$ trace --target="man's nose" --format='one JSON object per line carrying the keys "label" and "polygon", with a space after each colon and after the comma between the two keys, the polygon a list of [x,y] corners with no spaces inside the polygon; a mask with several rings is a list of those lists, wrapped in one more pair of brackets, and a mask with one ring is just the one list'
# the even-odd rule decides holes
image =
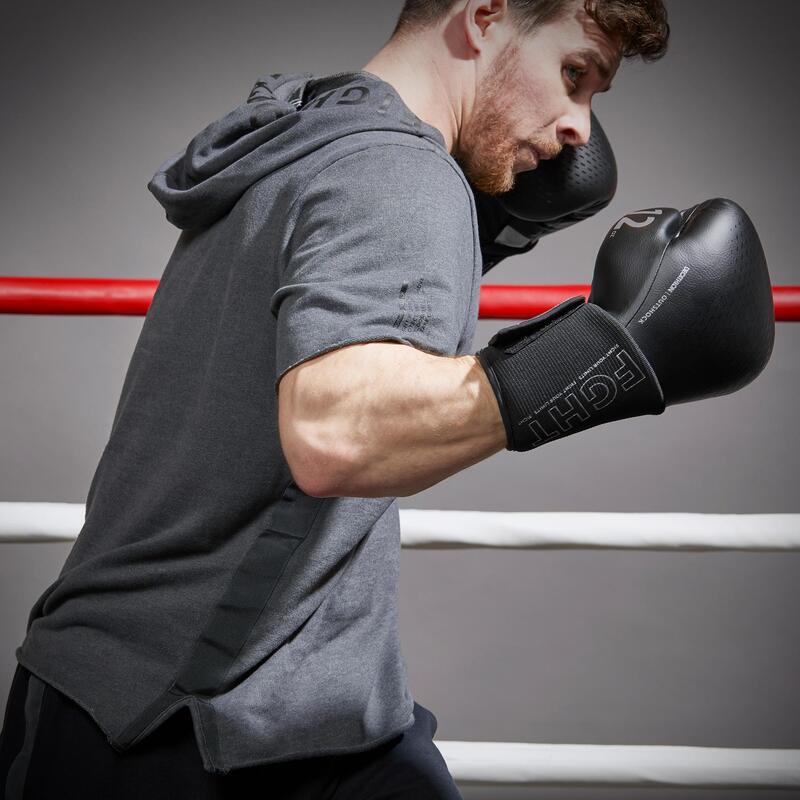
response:
{"label": "man's nose", "polygon": [[588,143],[591,132],[591,110],[588,104],[572,107],[569,113],[562,116],[558,123],[556,132],[559,140],[563,145],[581,146]]}

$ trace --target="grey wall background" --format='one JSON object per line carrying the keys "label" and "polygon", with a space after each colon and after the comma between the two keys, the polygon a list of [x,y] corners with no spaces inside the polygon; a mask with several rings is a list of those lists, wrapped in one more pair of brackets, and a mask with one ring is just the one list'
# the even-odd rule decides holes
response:
{"label": "grey wall background", "polygon": [[[438,739],[800,748],[800,554],[695,554],[562,552],[405,552],[403,556],[401,623],[413,694],[439,717]],[[249,1],[165,0],[157,5],[132,1],[4,2],[0,10],[0,274],[159,278],[177,235],[145,187],[156,167],[205,125],[242,101],[260,74],[304,69],[320,74],[363,66],[389,35],[401,0],[274,3]],[[797,0],[667,0],[673,32],[670,54],[658,64],[627,63],[609,93],[593,104],[616,150],[620,174],[619,192],[610,207],[593,219],[543,241],[532,253],[499,266],[486,283],[589,283],[597,248],[609,226],[626,212],[656,204],[682,208],[713,196],[729,196],[747,209],[761,235],[775,284],[800,284],[796,239],[797,136],[796,43],[800,12]],[[402,507],[561,511],[797,512],[799,455],[796,415],[799,381],[800,325],[781,324],[771,364],[753,385],[734,395],[588,431],[528,454],[501,453],[414,497],[401,499]],[[0,317],[0,438],[0,501],[83,501],[105,441],[142,318]],[[61,567],[70,545],[4,545],[0,550],[0,696],[4,704],[30,607]],[[776,796],[772,793],[724,791],[464,790],[465,798],[720,798]],[[475,348],[503,323],[481,320]]]}

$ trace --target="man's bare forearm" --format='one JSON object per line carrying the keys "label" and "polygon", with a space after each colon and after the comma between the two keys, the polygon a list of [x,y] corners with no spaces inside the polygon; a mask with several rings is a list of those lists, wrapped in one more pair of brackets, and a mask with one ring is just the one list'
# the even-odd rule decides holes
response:
{"label": "man's bare forearm", "polygon": [[474,356],[446,357],[432,355],[400,343],[380,342],[361,344],[341,349],[303,366],[304,374],[298,377],[297,387],[303,388],[304,407],[297,413],[311,461],[318,452],[320,463],[334,464],[330,485],[320,482],[322,495],[371,497],[408,496],[423,490],[505,448],[506,434],[494,394],[484,371]]}

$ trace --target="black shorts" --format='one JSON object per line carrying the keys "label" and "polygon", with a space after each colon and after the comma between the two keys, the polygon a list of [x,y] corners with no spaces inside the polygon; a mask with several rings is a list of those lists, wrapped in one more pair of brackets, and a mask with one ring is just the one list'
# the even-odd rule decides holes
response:
{"label": "black shorts", "polygon": [[362,753],[319,757],[244,768],[222,775],[205,772],[196,743],[189,709],[183,708],[143,740],[122,754],[113,749],[93,719],[77,704],[18,664],[9,695],[0,742],[0,800],[161,800],[209,800],[220,798],[243,800],[393,800],[464,800],[432,740],[438,723],[433,713],[418,704],[414,705],[415,724],[406,732],[376,748]]}

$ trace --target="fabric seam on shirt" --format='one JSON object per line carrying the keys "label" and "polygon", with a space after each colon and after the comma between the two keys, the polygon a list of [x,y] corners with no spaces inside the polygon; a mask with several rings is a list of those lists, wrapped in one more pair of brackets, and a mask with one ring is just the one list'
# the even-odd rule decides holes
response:
{"label": "fabric seam on shirt", "polygon": [[[316,528],[321,510],[329,503],[330,498],[321,498],[321,502],[317,504],[317,507],[306,534],[284,564],[272,590],[266,599],[258,614],[253,621],[242,643],[227,668],[222,681],[223,686],[229,680],[230,672],[242,652],[250,642],[259,623],[269,607],[270,602],[277,591],[281,581],[289,568],[290,563],[299,558],[298,553],[303,549],[303,545],[310,540],[311,533]],[[306,625],[307,619],[299,626],[298,630]],[[292,479],[288,485],[296,484]],[[226,587],[230,587],[230,578]],[[272,529],[267,524],[267,530]],[[248,551],[241,561],[248,555]]]}

